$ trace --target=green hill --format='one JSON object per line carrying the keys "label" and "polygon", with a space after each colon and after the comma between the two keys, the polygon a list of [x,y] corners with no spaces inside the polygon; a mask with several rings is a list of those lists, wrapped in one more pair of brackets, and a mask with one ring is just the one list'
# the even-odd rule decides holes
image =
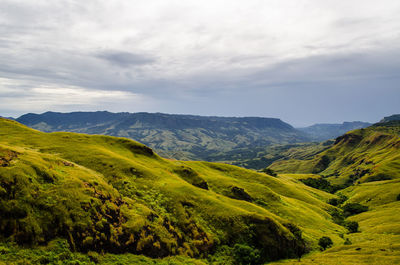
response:
{"label": "green hill", "polygon": [[379,123],[364,129],[355,130],[337,138],[333,146],[326,150],[309,159],[293,159],[278,161],[272,164],[270,168],[278,172],[293,173],[312,173],[321,175],[327,178],[332,184],[343,185],[350,185],[354,183],[360,183],[379,180],[387,180],[400,178],[400,154],[399,150],[400,146],[400,139],[399,135],[400,131],[399,121],[393,121],[389,122]]}
{"label": "green hill", "polygon": [[229,165],[204,162],[186,162],[163,159],[146,146],[125,138],[71,133],[44,133],[26,127],[14,121],[0,118],[0,240],[1,261],[10,264],[29,260],[33,263],[50,263],[57,260],[74,260],[89,263],[96,261],[102,263],[137,264],[164,263],[168,264],[199,263],[231,264],[237,262],[245,263],[246,257],[251,257],[252,263],[256,264],[271,260],[295,257],[308,250],[316,249],[318,238],[328,234],[336,244],[343,244],[342,234],[346,232],[345,228],[334,223],[329,213],[334,207],[325,202],[336,196],[312,188],[289,176],[274,177]]}
{"label": "green hill", "polygon": [[[300,262],[296,260],[286,260],[277,262],[272,264],[383,264],[400,264],[400,221],[399,217],[400,205],[400,122],[395,120],[385,120],[365,129],[355,130],[337,138],[335,144],[330,148],[310,159],[281,161],[273,163],[270,168],[279,172],[285,172],[298,173],[289,176],[294,176],[315,187],[324,189],[333,187],[339,197],[347,199],[343,202],[335,202],[341,209],[346,209],[346,205],[351,205],[356,214],[347,218],[346,222],[357,222],[359,226],[359,232],[346,235],[348,243],[341,246],[335,246],[323,252],[314,252],[303,258]],[[315,175],[307,175],[306,172],[313,172]]]}
{"label": "green hill", "polygon": [[305,134],[278,119],[272,118],[246,117],[210,117],[190,115],[179,115],[156,113],[113,113],[102,111],[104,112],[80,112],[66,113],[48,112],[41,114],[28,114],[20,116],[17,121],[33,128],[46,132],[60,131],[107,135],[130,138],[145,144],[153,149],[162,156],[176,159],[193,160],[208,160],[217,152],[227,152],[243,148],[252,149],[252,148],[269,146],[273,144],[283,144],[303,142],[308,140]]}

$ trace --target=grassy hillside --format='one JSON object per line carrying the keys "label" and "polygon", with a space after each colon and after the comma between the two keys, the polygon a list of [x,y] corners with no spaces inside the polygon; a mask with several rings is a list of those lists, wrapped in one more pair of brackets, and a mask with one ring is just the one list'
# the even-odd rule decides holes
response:
{"label": "grassy hillside", "polygon": [[[328,212],[335,208],[325,202],[336,196],[306,186],[298,180],[289,176],[274,177],[229,165],[204,162],[192,162],[174,161],[161,158],[148,147],[128,139],[108,136],[94,136],[72,133],[44,133],[26,127],[14,121],[0,118],[0,209],[1,259],[7,264],[25,259],[36,260],[55,260],[67,257],[89,263],[95,260],[106,265],[117,261],[123,264],[141,263],[213,263],[218,264],[245,263],[244,257],[252,257],[254,263],[297,256],[308,250],[316,249],[318,239],[323,235],[329,235],[338,246],[345,241],[340,235],[347,232],[345,228],[334,223]],[[152,260],[148,258],[164,258],[159,260]]]}
{"label": "grassy hillside", "polygon": [[379,180],[387,180],[400,178],[400,139],[399,135],[400,129],[400,121],[390,121],[392,122],[379,123],[364,129],[355,130],[337,138],[333,146],[326,150],[309,159],[292,159],[273,163],[270,168],[278,172],[293,173],[315,173],[326,177],[332,184],[341,185],[350,185],[353,183],[361,183]]}
{"label": "grassy hillside", "polygon": [[211,117],[188,115],[179,115],[156,113],[121,113],[99,112],[83,112],[65,113],[48,112],[41,114],[27,114],[19,117],[17,121],[36,129],[47,132],[63,131],[116,136],[130,138],[145,144],[152,148],[165,157],[188,160],[205,160],[217,152],[227,152],[242,148],[264,147],[273,144],[282,144],[302,142],[308,139],[304,134],[278,119],[272,118],[246,117],[241,118],[235,117]]}
{"label": "grassy hillside", "polygon": [[[298,179],[307,180],[313,179],[326,180],[333,185],[338,185],[339,189],[344,188],[335,193],[346,200],[337,206],[344,209],[348,205],[358,205],[362,207],[367,207],[367,211],[352,215],[346,218],[346,222],[355,222],[359,224],[358,232],[349,234],[344,237],[348,240],[345,245],[339,246],[337,245],[323,252],[314,251],[304,257],[300,260],[284,260],[271,264],[384,264],[400,264],[400,220],[398,212],[400,211],[400,180],[399,176],[400,154],[399,150],[400,144],[400,122],[391,120],[382,122],[368,128],[350,132],[338,138],[332,147],[311,159],[305,160],[291,160],[277,162],[270,167],[278,171],[295,172],[302,172],[303,174],[283,174],[292,177],[297,176]],[[304,174],[306,172],[314,172],[314,175]],[[309,182],[314,184],[324,182]]]}

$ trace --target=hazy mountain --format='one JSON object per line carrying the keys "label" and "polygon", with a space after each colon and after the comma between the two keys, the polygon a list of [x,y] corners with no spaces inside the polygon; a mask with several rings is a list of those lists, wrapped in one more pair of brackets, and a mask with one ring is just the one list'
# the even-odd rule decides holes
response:
{"label": "hazy mountain", "polygon": [[45,132],[63,131],[126,137],[139,141],[153,148],[163,156],[179,159],[204,159],[216,152],[223,152],[241,148],[268,146],[272,144],[283,144],[303,142],[308,140],[305,134],[295,129],[290,125],[276,118],[242,117],[209,117],[189,115],[179,115],[156,113],[121,113],[99,112],[81,112],[65,113],[48,112],[41,114],[27,114],[20,117],[16,121]]}
{"label": "hazy mountain", "polygon": [[399,121],[400,119],[400,114],[396,114],[386,117],[385,117],[379,122],[381,123],[393,121]]}
{"label": "hazy mountain", "polygon": [[356,121],[352,122],[344,122],[341,124],[315,124],[311,126],[302,128],[296,128],[305,133],[314,141],[324,141],[329,139],[333,139],[349,131],[353,130],[367,127],[373,124],[370,123],[357,121]]}

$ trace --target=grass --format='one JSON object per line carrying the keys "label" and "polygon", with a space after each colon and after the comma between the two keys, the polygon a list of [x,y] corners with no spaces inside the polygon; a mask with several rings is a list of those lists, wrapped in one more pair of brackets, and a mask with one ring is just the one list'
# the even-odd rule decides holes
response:
{"label": "grass", "polygon": [[[264,260],[295,256],[294,250],[300,247],[315,248],[318,238],[324,234],[329,234],[337,244],[343,241],[339,236],[345,229],[333,223],[327,211],[331,208],[326,202],[332,195],[313,190],[294,179],[286,177],[273,177],[266,174],[218,163],[173,161],[161,158],[146,146],[127,139],[107,136],[93,136],[71,133],[43,133],[5,119],[0,119],[0,155],[7,165],[0,168],[1,185],[0,196],[2,202],[0,228],[3,239],[23,245],[38,246],[47,244],[57,238],[65,238],[72,249],[83,253],[92,252],[121,254],[127,252],[152,258],[163,258],[168,256],[206,258],[212,256],[227,260],[218,249],[225,246],[232,251],[235,244],[243,244],[259,250]],[[295,223],[303,233],[302,239],[295,236],[289,228],[289,223]],[[251,196],[251,201],[243,200],[233,193],[234,187]]]}
{"label": "grass", "polygon": [[[243,253],[252,252],[256,264],[286,258],[294,258],[306,250],[312,251],[299,261],[295,259],[282,260],[273,264],[399,264],[400,250],[400,231],[398,214],[400,203],[397,199],[400,186],[397,169],[398,163],[398,137],[383,128],[354,131],[350,137],[345,137],[332,147],[301,163],[321,168],[321,156],[328,156],[330,163],[326,169],[316,174],[311,173],[270,175],[225,164],[195,161],[180,161],[164,159],[142,144],[124,138],[70,133],[42,133],[6,119],[0,119],[0,254],[0,264],[36,264],[43,261],[52,264],[92,264],[96,262],[100,264],[234,264],[244,260]],[[333,170],[342,170],[341,181],[357,168],[372,170],[347,188],[332,194],[304,185],[301,180],[315,178]],[[358,203],[368,206],[368,211],[347,218],[346,220],[359,222],[359,232],[349,234],[345,228],[334,223],[330,212],[339,209],[327,203],[330,199],[339,198],[339,194],[348,196],[346,203]],[[319,252],[318,239],[324,236],[331,237],[334,246],[323,252]],[[368,178],[383,172],[391,172],[391,180],[372,180]],[[355,137],[359,140],[357,145],[351,140]],[[334,176],[324,177],[333,182]],[[352,245],[345,245],[347,239]],[[288,169],[293,169],[288,161]]]}

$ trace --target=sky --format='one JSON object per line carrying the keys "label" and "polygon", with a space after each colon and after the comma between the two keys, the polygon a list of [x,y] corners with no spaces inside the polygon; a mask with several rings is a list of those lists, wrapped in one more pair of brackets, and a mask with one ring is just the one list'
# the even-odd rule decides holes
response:
{"label": "sky", "polygon": [[336,123],[346,121],[360,121],[375,122],[386,116],[400,112],[400,0],[351,0],[347,1],[327,0],[155,0],[101,0],[85,1],[0,0],[0,116],[17,117],[28,112],[39,113],[50,111],[66,112],[107,110],[114,112],[156,112],[221,116],[254,116],[279,118],[297,127],[320,123]]}

